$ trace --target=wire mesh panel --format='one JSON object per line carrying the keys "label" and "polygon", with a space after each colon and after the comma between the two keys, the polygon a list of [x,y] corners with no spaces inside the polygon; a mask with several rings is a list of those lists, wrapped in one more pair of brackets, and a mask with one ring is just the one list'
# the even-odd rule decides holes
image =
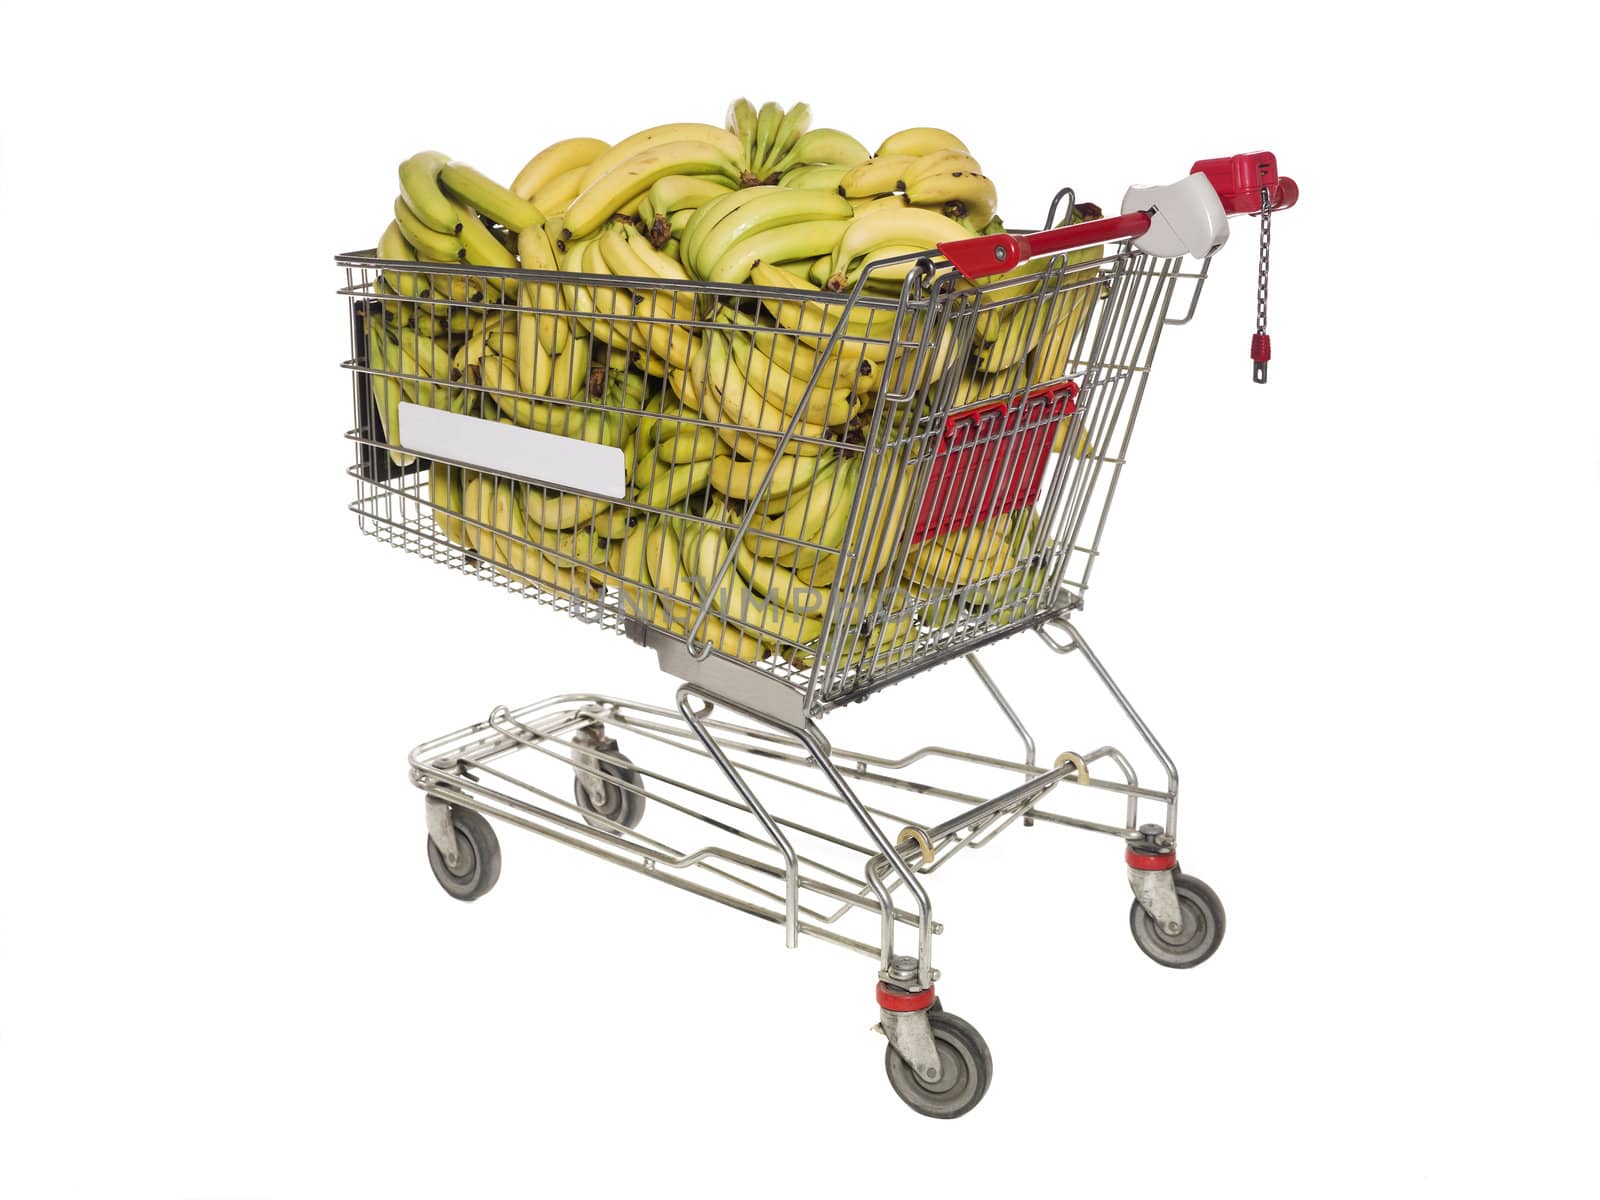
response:
{"label": "wire mesh panel", "polygon": [[[369,252],[343,256],[352,336],[356,511],[363,530],[379,539],[541,601],[586,621],[680,648],[679,663],[736,663],[815,713],[1077,605],[1088,578],[1162,322],[1181,274],[1177,260],[1152,260],[1126,244],[1072,251],[972,284],[936,254],[909,254],[866,264],[837,292],[773,264],[756,264],[749,285],[703,284],[686,279],[638,228],[621,219],[559,251],[560,271],[487,271],[454,263],[383,261]],[[542,477],[418,447],[426,422],[533,431],[551,469]],[[620,465],[616,488],[572,484],[577,466],[597,446]]]}

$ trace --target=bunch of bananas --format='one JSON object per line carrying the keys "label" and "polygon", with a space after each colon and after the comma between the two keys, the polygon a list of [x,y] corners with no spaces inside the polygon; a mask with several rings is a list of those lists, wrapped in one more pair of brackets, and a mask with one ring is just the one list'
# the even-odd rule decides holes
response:
{"label": "bunch of bananas", "polygon": [[[404,468],[414,461],[398,444],[398,405],[411,402],[620,448],[628,495],[613,502],[437,465],[427,475],[428,501],[441,534],[512,579],[587,601],[614,590],[626,613],[752,663],[774,655],[808,666],[830,613],[844,634],[843,662],[874,670],[915,653],[918,643],[959,619],[1007,620],[1044,586],[1052,559],[1034,514],[1025,511],[903,548],[918,471],[910,437],[882,458],[866,455],[867,430],[906,431],[936,404],[974,404],[1082,369],[1084,332],[1098,297],[1098,249],[1032,262],[980,287],[969,351],[958,353],[952,320],[923,336],[926,313],[899,315],[893,302],[917,259],[939,243],[1000,229],[995,188],[964,143],[947,131],[919,126],[890,135],[875,152],[839,129],[810,128],[810,108],[736,100],[724,124],[660,124],[614,143],[578,136],[545,147],[505,186],[437,151],[420,152],[399,165],[400,191],[376,251],[384,261],[364,330],[371,392],[392,462]],[[761,290],[720,294],[713,285],[749,285]],[[510,276],[511,271],[550,272],[546,280]],[[1084,204],[1068,220],[1099,215]]]}

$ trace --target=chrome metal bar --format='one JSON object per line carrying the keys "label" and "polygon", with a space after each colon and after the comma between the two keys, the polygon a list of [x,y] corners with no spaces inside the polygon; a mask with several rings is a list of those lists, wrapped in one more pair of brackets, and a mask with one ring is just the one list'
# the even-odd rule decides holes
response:
{"label": "chrome metal bar", "polygon": [[989,674],[983,667],[975,654],[968,654],[967,660],[991,696],[1023,741],[1025,753],[1024,762],[1030,767],[1035,765],[1036,751],[1034,740],[1012,706]]}
{"label": "chrome metal bar", "polygon": [[1127,699],[1103,665],[1074,626],[1064,620],[1058,625],[1066,631],[1069,637],[1151,751],[1161,763],[1167,778],[1166,800],[1167,804],[1165,831],[1169,837],[1175,837],[1178,799],[1178,776],[1175,764],[1142,718]]}
{"label": "chrome metal bar", "polygon": [[[784,924],[786,948],[795,948],[798,944],[798,866],[792,845],[746,783],[737,769],[716,741],[689,701],[698,694],[686,683],[677,690],[677,705],[684,719],[729,781],[739,793],[745,804],[758,819],[783,857],[786,913]],[[892,920],[886,912],[885,922]],[[700,695],[701,700],[712,698]],[[886,902],[885,909],[893,907]]]}

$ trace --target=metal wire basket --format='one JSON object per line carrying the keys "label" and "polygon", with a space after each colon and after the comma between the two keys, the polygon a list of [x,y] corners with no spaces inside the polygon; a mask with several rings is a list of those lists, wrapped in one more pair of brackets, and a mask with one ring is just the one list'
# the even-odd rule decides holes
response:
{"label": "metal wire basket", "polygon": [[[1085,247],[1030,264],[1026,273],[968,279],[939,251],[870,262],[846,293],[812,290],[777,268],[761,284],[735,286],[575,272],[485,271],[475,266],[386,262],[367,252],[342,255],[350,317],[357,516],[365,533],[654,646],[664,669],[783,718],[817,715],[986,643],[1061,616],[1082,603],[1162,326],[1189,319],[1206,271],[1139,251],[1131,241],[1095,245],[1094,222],[1078,226]],[[567,328],[568,352],[541,356],[535,344],[558,321]],[[453,355],[441,349],[446,328],[467,339]],[[646,430],[654,436],[655,454],[629,451]]]}

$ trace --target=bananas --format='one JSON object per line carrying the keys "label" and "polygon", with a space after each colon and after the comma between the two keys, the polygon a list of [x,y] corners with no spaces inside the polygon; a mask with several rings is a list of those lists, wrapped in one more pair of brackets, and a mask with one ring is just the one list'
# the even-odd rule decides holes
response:
{"label": "bananas", "polygon": [[[594,231],[608,218],[632,201],[637,203],[655,182],[670,175],[693,174],[720,174],[737,180],[740,168],[726,151],[704,140],[683,140],[652,145],[623,160],[588,183],[566,211],[564,225],[568,238],[581,238]],[[597,163],[586,169],[592,173]]]}
{"label": "bananas", "polygon": [[853,137],[837,129],[822,128],[808,131],[798,138],[774,169],[785,177],[796,168],[823,165],[849,169],[865,162],[871,157],[865,147]]}
{"label": "bananas", "polygon": [[439,185],[440,173],[450,160],[438,151],[423,151],[405,160],[399,166],[400,195],[405,205],[422,227],[444,234],[456,234],[459,230],[459,220],[451,203]]}
{"label": "bananas", "polygon": [[[580,178],[580,189],[585,189],[620,165],[642,152],[668,144],[691,142],[713,146],[728,163],[743,164],[741,145],[738,138],[714,126],[698,123],[675,123],[652,127],[624,139],[594,159],[584,168]],[[737,182],[739,175],[737,168],[731,178]]]}
{"label": "bananas", "polygon": [[456,262],[461,260],[464,246],[456,233],[460,225],[455,206],[445,197],[444,202],[451,214],[452,232],[443,233],[425,223],[402,195],[395,198],[393,210],[395,221],[405,239],[415,250],[418,257],[437,262]]}
{"label": "bananas", "polygon": [[840,178],[839,191],[848,198],[873,197],[893,192],[901,188],[901,177],[905,169],[916,161],[913,157],[905,155],[880,155],[851,168]]}
{"label": "bananas", "polygon": [[528,161],[513,180],[510,191],[523,199],[532,200],[538,192],[557,177],[572,171],[580,171],[610,149],[609,143],[594,138],[579,137],[560,140],[545,148]]}
{"label": "bananas", "polygon": [[[627,492],[618,500],[425,463],[406,496],[429,511],[426,534],[524,587],[589,600],[607,593],[615,610],[744,662],[815,663],[825,628],[844,670],[865,675],[891,670],[960,621],[1007,622],[1035,611],[1059,561],[1033,520],[1009,514],[913,544],[908,527],[921,499],[930,415],[1083,373],[1100,288],[1094,250],[1030,263],[1003,277],[953,285],[953,309],[906,308],[890,300],[939,243],[999,229],[996,188],[962,140],[933,126],[904,129],[883,140],[876,153],[841,129],[812,128],[808,105],[732,103],[723,127],[692,122],[656,125],[613,143],[586,136],[553,142],[527,160],[508,187],[436,150],[414,154],[399,166],[400,191],[376,249],[383,264],[367,277],[365,352],[377,450],[399,468],[419,465],[398,443],[398,406],[406,401],[617,448],[623,456]],[[1095,451],[1066,419],[1053,431],[1056,450],[1082,456]]]}
{"label": "bananas", "polygon": [[935,208],[951,219],[964,219],[981,228],[994,217],[998,193],[992,180],[974,170],[959,169],[919,175],[905,180],[905,197],[911,205]]}
{"label": "bananas", "polygon": [[953,134],[937,127],[912,127],[890,135],[879,147],[875,156],[902,155],[916,157],[947,151],[953,151],[963,154],[968,153],[967,147]]}
{"label": "bananas", "polygon": [[528,199],[517,195],[471,167],[459,162],[448,162],[439,170],[438,184],[449,195],[513,232],[519,232],[530,227],[544,224],[545,217]]}
{"label": "bananas", "polygon": [[859,262],[890,247],[901,253],[907,247],[928,249],[942,241],[957,240],[970,235],[962,226],[940,214],[913,207],[891,207],[863,212],[852,219],[833,250],[827,286],[837,291],[845,287]]}
{"label": "bananas", "polygon": [[[729,257],[736,244],[763,232],[805,222],[840,221],[852,216],[848,202],[836,194],[819,189],[762,187],[741,191],[739,204],[729,204],[718,214],[722,219],[697,225],[691,218],[684,250],[689,266],[702,278],[717,282],[742,282],[741,278],[723,277],[733,272],[732,262],[749,255],[772,254],[773,239]],[[832,245],[825,232],[819,243],[825,249]],[[793,257],[803,257],[823,251],[802,251]],[[788,255],[792,251],[786,248],[779,251]],[[773,261],[789,261],[782,257]]]}

